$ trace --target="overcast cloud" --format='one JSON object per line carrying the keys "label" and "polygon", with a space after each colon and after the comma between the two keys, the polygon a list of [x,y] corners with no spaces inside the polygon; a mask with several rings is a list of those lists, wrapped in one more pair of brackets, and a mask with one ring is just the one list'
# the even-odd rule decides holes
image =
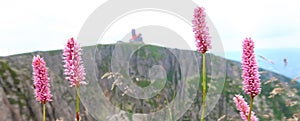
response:
{"label": "overcast cloud", "polygon": [[[45,50],[62,49],[67,38],[76,37],[80,29],[84,22],[91,13],[105,1],[103,0],[54,0],[50,1],[28,0],[11,0],[9,1],[0,1],[0,56],[4,56],[9,55],[40,50]],[[208,15],[215,26],[222,40],[226,52],[240,50],[242,46],[234,46],[232,44],[241,45],[242,40],[246,37],[251,37],[254,39],[257,48],[300,48],[300,15],[296,13],[300,11],[299,5],[297,1],[285,0],[272,1],[270,0],[259,1],[228,0],[224,1],[220,0],[199,0],[200,4],[204,6]],[[124,31],[129,32],[128,28],[125,28],[109,35],[111,39],[113,35],[115,39],[124,36]],[[189,42],[193,44],[193,39]]]}

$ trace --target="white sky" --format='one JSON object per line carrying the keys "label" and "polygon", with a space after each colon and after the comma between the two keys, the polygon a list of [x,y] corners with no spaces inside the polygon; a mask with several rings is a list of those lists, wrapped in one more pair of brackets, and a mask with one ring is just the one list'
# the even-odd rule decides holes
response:
{"label": "white sky", "polygon": [[[0,56],[4,56],[9,55],[40,50],[45,50],[62,49],[67,39],[71,37],[76,37],[81,27],[90,14],[105,1],[103,0],[54,0],[50,1],[30,0],[0,0]],[[236,51],[241,49],[242,40],[246,37],[251,37],[255,40],[256,48],[300,48],[300,14],[298,14],[300,8],[298,2],[290,0],[265,0],[261,1],[257,0],[248,1],[242,0],[205,0],[195,1],[198,2],[203,2],[206,9],[206,12],[215,26],[223,43],[225,51]],[[107,38],[119,40],[123,36],[128,33],[133,26],[121,27],[116,28],[124,28],[117,31],[113,31],[113,26],[106,36]],[[175,20],[170,23],[162,20],[160,24],[171,24],[169,28],[176,25],[178,20]],[[189,44],[194,45],[194,40],[191,40]],[[184,34],[191,35],[192,30]],[[150,19],[149,24],[155,22]],[[178,30],[177,33],[184,33]],[[169,19],[175,18],[171,16]],[[117,22],[114,26],[118,26]]]}

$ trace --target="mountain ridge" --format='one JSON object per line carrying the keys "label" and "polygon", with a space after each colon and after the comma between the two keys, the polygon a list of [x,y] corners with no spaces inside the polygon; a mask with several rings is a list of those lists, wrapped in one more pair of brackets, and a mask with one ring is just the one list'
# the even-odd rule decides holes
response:
{"label": "mountain ridge", "polygon": [[[0,104],[0,109],[3,109],[4,119],[8,121],[13,120],[41,120],[41,116],[39,111],[41,107],[39,103],[35,102],[32,86],[31,63],[33,55],[40,54],[45,60],[49,69],[51,82],[51,87],[55,100],[47,105],[47,118],[50,120],[56,120],[62,118],[65,120],[73,120],[74,106],[74,90],[68,86],[68,82],[64,79],[62,63],[62,50],[54,50],[52,51],[38,51],[5,57],[1,57],[0,66],[0,86],[0,98],[7,101]],[[261,120],[283,120],[284,117],[288,118],[292,118],[295,112],[299,111],[299,103],[292,106],[286,106],[287,101],[292,101],[299,100],[299,90],[300,88],[299,83],[291,84],[289,78],[276,73],[267,71],[264,69],[260,69],[260,72],[266,72],[261,74],[263,90],[262,94],[258,96],[254,110]],[[141,113],[159,109],[168,103],[160,103],[154,99],[141,101],[121,96],[123,92],[117,89],[112,91],[110,89],[113,82],[107,79],[101,80],[101,76],[108,72],[112,72],[111,60],[113,55],[114,50],[117,46],[112,44],[110,45],[101,45],[86,47],[83,48],[83,57],[92,57],[96,57],[84,63],[86,64],[87,72],[91,72],[90,68],[93,68],[97,74],[95,78],[98,80],[95,84],[99,84],[103,87],[103,91],[107,97],[115,106],[120,105],[119,100],[126,100],[133,103],[119,107],[128,112],[137,112]],[[207,120],[216,120],[226,114],[225,120],[236,120],[240,119],[233,103],[232,98],[236,93],[243,95],[240,62],[227,60],[209,54],[209,65],[211,61],[217,64],[212,67],[217,67],[224,68],[221,66],[225,61],[226,69],[223,73],[221,68],[217,71],[212,68],[208,67],[208,71],[209,75],[213,74],[217,75],[221,74],[220,79],[222,79],[222,74],[226,75],[224,86],[220,99],[207,118]],[[147,81],[147,73],[146,69],[149,69],[149,64],[162,63],[167,69],[167,75],[169,82],[170,89],[164,89],[161,93],[166,95],[164,99],[173,100],[170,96],[180,86],[180,82],[176,85],[177,81],[176,79],[178,75],[184,76],[175,69],[180,65],[163,48],[155,46],[147,46],[135,52],[130,61],[132,65],[130,69],[133,71],[133,77],[141,78]],[[110,119],[116,115],[103,115],[97,116],[98,109],[89,108],[88,104],[83,103],[82,108],[82,116],[83,120],[99,120],[103,118]],[[196,120],[199,109],[198,104],[193,103],[190,109],[178,120]],[[201,63],[201,55],[195,51],[179,50],[173,49],[172,51],[175,55],[194,54],[198,64]],[[273,90],[277,88],[285,88],[281,93],[275,94],[273,98],[268,98]],[[133,48],[141,45],[131,45],[129,44],[124,47]],[[278,80],[264,84],[273,78]],[[288,93],[293,93],[295,97],[288,97]],[[179,61],[188,63],[188,58]],[[90,62],[96,63],[96,67],[88,63]],[[92,80],[92,76],[88,75],[88,80]],[[129,119],[133,119],[132,115],[127,115]],[[295,88],[298,92],[292,92]],[[142,108],[143,102],[146,107]],[[87,81],[92,85],[95,83]],[[90,55],[96,52],[95,56]],[[116,57],[122,57],[121,54]],[[160,55],[169,55],[163,57]],[[211,89],[216,86],[212,85]],[[96,112],[88,112],[92,110]],[[282,93],[284,90],[287,93]],[[285,110],[285,112],[279,112]]]}

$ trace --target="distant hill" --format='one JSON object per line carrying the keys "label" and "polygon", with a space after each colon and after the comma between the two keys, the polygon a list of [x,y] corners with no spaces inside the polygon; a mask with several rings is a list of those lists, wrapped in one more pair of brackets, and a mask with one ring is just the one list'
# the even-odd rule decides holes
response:
{"label": "distant hill", "polygon": [[[201,63],[201,56],[198,52],[174,49],[169,49],[157,46],[147,45],[130,54],[130,59],[123,55],[129,50],[139,47],[142,44],[134,44],[122,43],[117,45],[100,45],[87,47],[83,48],[83,56],[87,74],[87,79],[88,85],[82,86],[81,91],[82,104],[81,111],[82,120],[87,121],[101,120],[115,121],[116,119],[131,120],[141,120],[134,113],[146,114],[158,111],[168,105],[173,103],[176,97],[187,97],[195,95],[195,88],[200,77],[196,70],[202,67],[196,63]],[[35,101],[32,83],[32,68],[31,63],[33,55],[39,54],[46,60],[50,73],[50,83],[53,96],[53,102],[47,104],[47,120],[52,121],[59,119],[66,121],[74,120],[75,98],[75,89],[69,87],[69,83],[64,79],[62,61],[62,50],[56,50],[52,51],[27,53],[0,58],[0,116],[2,121],[42,121],[41,112],[42,108],[40,104]],[[280,121],[290,119],[296,119],[300,112],[300,84],[296,82],[291,84],[291,79],[278,73],[267,70],[261,68],[262,93],[255,99],[254,106],[254,110],[261,121]],[[235,94],[242,94],[249,103],[249,98],[242,90],[241,65],[238,61],[227,60],[223,58],[209,54],[207,60],[208,68],[208,90],[212,92],[215,90],[224,88],[221,92],[221,98],[209,101],[217,101],[217,105],[208,105],[212,108],[205,120],[217,120],[221,117],[220,121],[232,121],[241,120],[232,99]],[[113,87],[115,81],[119,80],[116,76],[109,78],[101,78],[105,73],[110,72],[123,74],[128,70],[118,69],[121,66],[128,67],[129,76],[124,76],[124,78],[130,78],[137,87],[158,93],[152,97],[143,99],[138,99],[128,95],[130,91],[126,93],[123,87]],[[190,102],[190,98],[181,101],[185,103],[179,106],[185,107],[185,104],[191,104],[187,112],[182,115],[179,121],[193,121],[199,119],[198,115],[200,110],[201,98],[201,91],[199,91],[199,98],[195,99],[194,103]],[[288,58],[289,63],[287,67],[293,66],[293,59],[288,56],[283,56]],[[166,80],[157,81],[153,81],[152,75],[157,78],[166,77]],[[169,114],[160,113],[163,118],[159,120],[167,120]],[[274,60],[275,65],[282,66],[283,64]],[[102,103],[98,104],[101,99],[110,103]],[[171,109],[175,113],[181,109]],[[151,116],[148,120],[158,120]],[[149,85],[154,85],[154,88],[147,88]],[[213,99],[215,95],[213,93],[209,99]],[[103,108],[110,104],[112,108]],[[267,54],[262,53],[262,55],[271,58]],[[217,84],[225,80],[225,83],[219,85]],[[125,111],[116,114],[120,109]],[[158,69],[164,69],[163,73],[156,73],[162,71]],[[194,56],[195,61],[190,63]],[[183,77],[188,77],[185,82]],[[162,85],[163,89],[157,90]],[[163,65],[153,67],[151,65]],[[125,63],[121,61],[128,59]],[[133,94],[140,93],[132,91]],[[188,91],[185,94],[182,90]]]}
{"label": "distant hill", "polygon": [[[255,51],[257,60],[258,60],[259,67],[278,73],[282,74],[288,77],[293,79],[297,77],[299,77],[298,81],[300,81],[300,48],[287,48],[285,49],[256,49]],[[227,52],[225,57],[231,60],[241,61],[241,52],[239,51],[233,51],[231,52]],[[288,63],[285,63],[284,59],[286,59],[286,62]]]}

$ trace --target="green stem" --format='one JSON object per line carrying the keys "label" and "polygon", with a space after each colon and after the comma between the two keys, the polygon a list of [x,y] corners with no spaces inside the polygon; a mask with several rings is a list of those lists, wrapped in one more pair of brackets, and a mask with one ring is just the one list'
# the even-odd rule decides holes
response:
{"label": "green stem", "polygon": [[251,119],[251,115],[253,104],[254,97],[251,96],[250,107],[250,111],[248,117],[248,121],[252,120]]}
{"label": "green stem", "polygon": [[206,104],[206,54],[204,53],[202,57],[202,79],[203,93],[203,97],[202,108],[202,112],[201,121],[204,121],[205,114]]}
{"label": "green stem", "polygon": [[79,86],[76,86],[76,120],[79,121],[80,119],[80,114],[79,116],[80,108],[80,97],[79,90]]}
{"label": "green stem", "polygon": [[[167,103],[169,107],[168,109],[169,111],[169,120],[172,121],[173,121],[173,116],[170,103],[169,102],[167,95],[166,97]],[[175,92],[172,97],[173,100],[175,97]]]}
{"label": "green stem", "polygon": [[46,121],[46,103],[44,101],[43,106],[43,121]]}
{"label": "green stem", "polygon": [[171,107],[169,107],[169,109],[170,121],[173,121],[172,110],[171,112]]}

